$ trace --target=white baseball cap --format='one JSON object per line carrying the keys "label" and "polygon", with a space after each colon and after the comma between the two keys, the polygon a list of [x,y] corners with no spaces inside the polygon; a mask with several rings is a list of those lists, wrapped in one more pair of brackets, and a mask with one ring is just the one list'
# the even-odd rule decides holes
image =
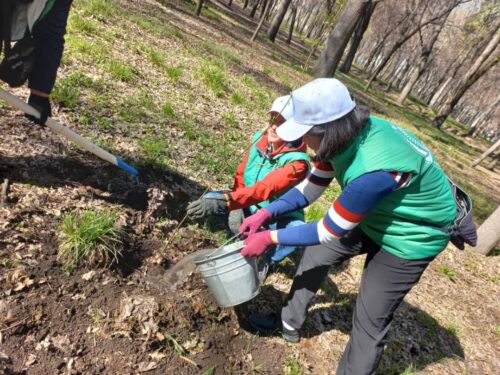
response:
{"label": "white baseball cap", "polygon": [[347,87],[338,80],[333,78],[320,78],[312,81],[292,92],[291,96],[292,100],[293,116],[276,129],[277,135],[282,139],[288,142],[298,139],[308,132],[314,126],[330,122],[345,116],[355,108],[356,104],[349,94]]}
{"label": "white baseball cap", "polygon": [[272,113],[272,112],[280,114],[285,120],[288,120],[292,118],[293,114],[293,106],[292,101],[290,95],[285,95],[287,96],[282,96],[275,99],[268,113]]}

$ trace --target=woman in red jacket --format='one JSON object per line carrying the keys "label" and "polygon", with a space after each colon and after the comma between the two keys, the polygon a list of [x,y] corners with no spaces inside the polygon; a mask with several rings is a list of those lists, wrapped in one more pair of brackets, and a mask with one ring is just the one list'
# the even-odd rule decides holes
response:
{"label": "woman in red jacket", "polygon": [[[244,217],[253,214],[279,197],[303,180],[307,175],[309,163],[305,144],[300,140],[293,142],[287,142],[278,137],[276,133],[277,127],[293,116],[292,102],[289,96],[276,98],[269,112],[269,128],[265,133],[257,132],[253,135],[251,147],[237,169],[234,178],[233,188],[229,191],[213,191],[206,194],[200,199],[189,204],[187,214],[193,218],[204,218],[211,215],[225,216],[229,212],[228,225],[232,232],[236,234]],[[298,210],[278,218],[268,227],[276,229],[304,224],[304,210]],[[277,246],[267,252],[265,256],[265,264],[273,264],[278,262],[294,251],[296,247],[284,246]]]}

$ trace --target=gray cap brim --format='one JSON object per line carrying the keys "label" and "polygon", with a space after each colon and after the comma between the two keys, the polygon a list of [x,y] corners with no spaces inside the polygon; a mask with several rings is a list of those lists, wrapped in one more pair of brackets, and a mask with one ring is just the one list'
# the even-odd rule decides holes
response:
{"label": "gray cap brim", "polygon": [[301,124],[297,122],[292,118],[278,127],[276,130],[277,135],[282,139],[287,142],[291,142],[296,140],[300,138],[306,134],[312,127],[312,125],[307,125]]}

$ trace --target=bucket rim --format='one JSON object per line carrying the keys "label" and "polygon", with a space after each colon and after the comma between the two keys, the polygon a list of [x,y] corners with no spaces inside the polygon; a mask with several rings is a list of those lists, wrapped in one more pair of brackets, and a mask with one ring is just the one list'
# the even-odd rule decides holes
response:
{"label": "bucket rim", "polygon": [[[194,258],[193,261],[196,265],[202,264],[211,261],[217,260],[232,254],[239,253],[244,246],[244,241],[238,241],[231,244],[223,246],[217,249],[212,253],[206,254],[202,254]],[[231,250],[227,249],[231,248]]]}

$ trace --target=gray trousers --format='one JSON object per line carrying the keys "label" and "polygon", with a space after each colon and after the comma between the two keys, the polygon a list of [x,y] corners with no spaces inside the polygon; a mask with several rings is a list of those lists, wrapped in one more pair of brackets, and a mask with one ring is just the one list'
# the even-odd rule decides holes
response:
{"label": "gray trousers", "polygon": [[307,306],[326,277],[330,266],[339,264],[356,255],[368,253],[354,310],[352,331],[350,338],[337,369],[337,374],[353,374],[357,375],[374,374],[382,355],[386,336],[391,324],[394,312],[405,296],[418,281],[433,257],[419,260],[408,260],[400,258],[382,249],[357,227],[344,237],[326,245],[311,246],[306,248],[296,273],[290,293],[281,313],[282,319],[297,330],[302,326],[306,318]]}

